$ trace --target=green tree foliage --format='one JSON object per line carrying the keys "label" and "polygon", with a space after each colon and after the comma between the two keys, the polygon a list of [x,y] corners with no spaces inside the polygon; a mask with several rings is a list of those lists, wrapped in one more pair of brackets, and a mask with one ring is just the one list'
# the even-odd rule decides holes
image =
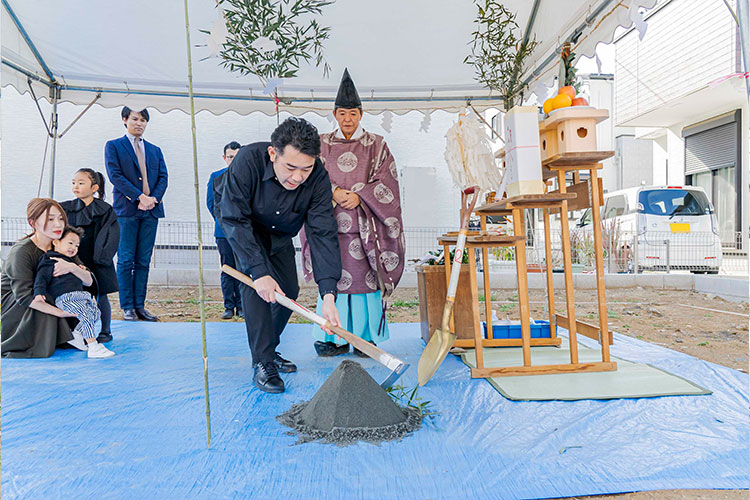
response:
{"label": "green tree foliage", "polygon": [[329,38],[330,28],[321,26],[314,16],[321,15],[324,7],[334,2],[329,0],[219,0],[219,6],[223,9],[228,31],[227,39],[219,53],[223,66],[246,75],[251,74],[257,75],[264,84],[271,78],[291,78],[296,76],[302,62],[314,62],[316,67],[323,66],[324,77],[331,70],[323,56],[323,42]]}
{"label": "green tree foliage", "polygon": [[486,0],[477,3],[478,14],[475,20],[476,29],[472,34],[474,38],[471,44],[471,54],[464,59],[464,63],[472,65],[475,70],[476,79],[492,90],[498,91],[504,99],[506,109],[510,109],[515,99],[523,91],[524,85],[520,78],[522,66],[526,58],[532,53],[538,42],[534,40],[521,41],[518,37],[520,29],[515,20],[515,14],[508,9],[498,0]]}

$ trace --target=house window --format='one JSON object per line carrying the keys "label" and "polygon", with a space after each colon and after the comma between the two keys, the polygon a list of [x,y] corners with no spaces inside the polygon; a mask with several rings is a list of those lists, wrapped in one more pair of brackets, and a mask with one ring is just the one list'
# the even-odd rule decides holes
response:
{"label": "house window", "polygon": [[721,241],[726,246],[736,246],[736,233],[740,231],[740,200],[738,196],[739,176],[737,165],[741,164],[741,138],[740,128],[741,120],[740,109],[706,122],[688,127],[681,132],[685,140],[685,184],[703,187],[714,208],[718,222]]}
{"label": "house window", "polygon": [[735,246],[737,241],[735,234],[737,230],[737,195],[735,173],[735,166],[687,175],[687,184],[702,187],[713,205],[719,225],[719,232],[722,243],[726,246]]}

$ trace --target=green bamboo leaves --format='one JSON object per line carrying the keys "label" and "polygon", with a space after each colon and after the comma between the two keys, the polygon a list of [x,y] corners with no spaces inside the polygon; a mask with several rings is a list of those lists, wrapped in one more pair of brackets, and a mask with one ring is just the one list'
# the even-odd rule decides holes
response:
{"label": "green bamboo leaves", "polygon": [[498,0],[484,0],[483,6],[477,1],[478,14],[475,20],[476,29],[472,34],[474,38],[471,44],[471,54],[464,59],[464,63],[474,66],[476,79],[490,89],[500,92],[505,102],[506,109],[510,109],[516,96],[525,88],[520,78],[523,62],[531,54],[538,43],[534,40],[519,40],[520,29],[515,20],[515,14],[508,9]]}
{"label": "green bamboo leaves", "polygon": [[324,7],[333,3],[331,0],[217,0],[224,13],[228,35],[219,53],[223,66],[234,72],[239,72],[245,75],[254,74],[265,84],[270,80],[277,78],[291,78],[296,76],[302,62],[314,63],[316,67],[323,66],[323,72],[326,77],[330,68],[323,55],[323,42],[329,38],[330,28],[322,26],[314,17],[322,14]]}

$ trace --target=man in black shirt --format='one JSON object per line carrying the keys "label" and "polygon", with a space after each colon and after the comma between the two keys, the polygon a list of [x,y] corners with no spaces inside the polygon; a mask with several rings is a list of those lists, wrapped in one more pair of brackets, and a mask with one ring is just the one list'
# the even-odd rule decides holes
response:
{"label": "man in black shirt", "polygon": [[299,290],[292,239],[304,224],[311,249],[313,271],[323,302],[322,314],[332,325],[341,326],[335,305],[336,285],[342,275],[337,224],[333,214],[331,182],[320,158],[320,139],[316,128],[301,118],[288,118],[272,133],[271,143],[261,142],[242,147],[225,173],[213,181],[215,214],[237,258],[240,270],[254,278],[255,289],[242,285],[242,302],[254,370],[254,384],[264,392],[279,393],[284,391],[284,383],[277,372],[294,372],[298,368],[275,351],[280,337],[292,312],[275,302],[275,291],[296,300]]}

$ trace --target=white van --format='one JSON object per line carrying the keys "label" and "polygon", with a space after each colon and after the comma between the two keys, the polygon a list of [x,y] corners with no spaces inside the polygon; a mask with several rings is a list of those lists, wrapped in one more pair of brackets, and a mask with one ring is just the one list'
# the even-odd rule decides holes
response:
{"label": "white van", "polygon": [[[607,239],[609,235],[615,254],[626,262],[625,269],[632,269],[636,259],[638,268],[644,270],[688,270],[694,273],[717,274],[722,263],[722,251],[718,231],[718,225],[713,207],[702,188],[695,186],[642,186],[604,194],[604,204],[601,210],[605,245],[608,249]],[[577,229],[588,233],[591,229],[591,209],[587,209],[578,221]],[[633,248],[634,237],[637,233],[637,248]]]}

